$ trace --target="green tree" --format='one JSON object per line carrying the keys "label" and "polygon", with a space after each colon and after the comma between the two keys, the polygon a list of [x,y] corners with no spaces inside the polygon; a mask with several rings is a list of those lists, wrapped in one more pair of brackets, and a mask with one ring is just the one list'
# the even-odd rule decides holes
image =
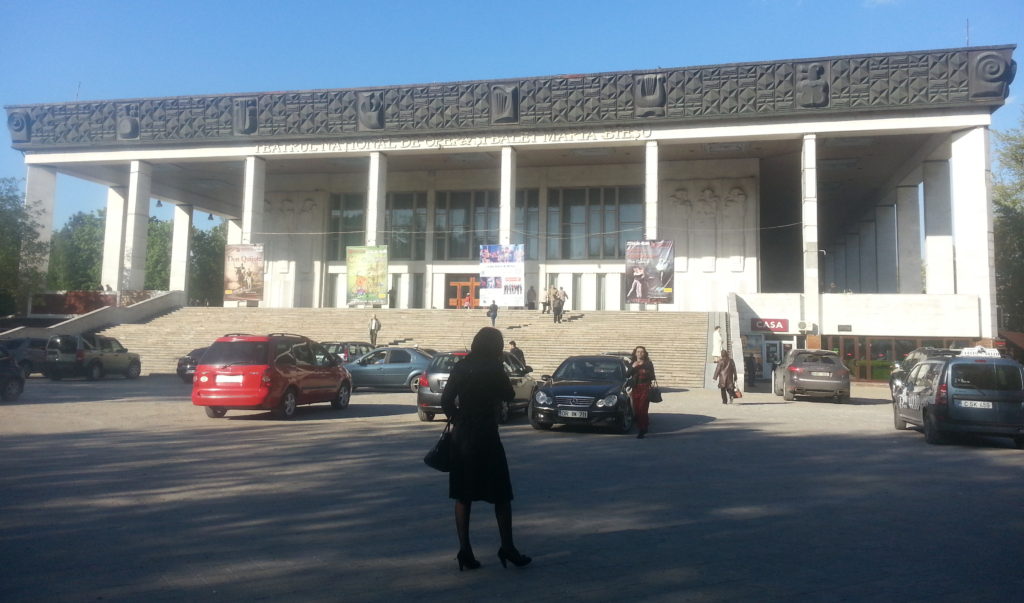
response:
{"label": "green tree", "polygon": [[223,304],[224,276],[224,255],[226,240],[226,223],[222,223],[212,229],[205,231],[193,228],[189,270],[189,304],[205,306],[205,305],[218,306]]}
{"label": "green tree", "polygon": [[[100,285],[105,227],[105,210],[101,209],[90,213],[78,212],[70,217],[63,227],[53,234],[48,285],[50,289],[71,291],[96,290]],[[111,287],[116,287],[117,283],[110,283]]]}
{"label": "green tree", "polygon": [[48,243],[39,239],[39,208],[25,202],[18,179],[13,178],[0,178],[0,315],[20,313],[27,307],[27,301],[31,293],[41,290],[45,282],[45,272],[41,269],[49,249]]}
{"label": "green tree", "polygon": [[173,234],[173,222],[150,217],[148,227],[148,232],[146,266],[145,289],[150,290],[167,290],[169,287],[172,238]]}
{"label": "green tree", "polygon": [[[1018,128],[996,133],[996,154],[998,169],[994,171],[993,199],[994,207],[994,234],[997,301],[1002,311],[1002,327],[1012,331],[1024,331],[1024,129]],[[1022,123],[1024,123],[1024,111],[1022,111]]]}

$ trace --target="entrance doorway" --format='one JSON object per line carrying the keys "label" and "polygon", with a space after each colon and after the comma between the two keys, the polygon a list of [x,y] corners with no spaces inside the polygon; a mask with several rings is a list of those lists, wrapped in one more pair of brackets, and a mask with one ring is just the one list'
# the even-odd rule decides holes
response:
{"label": "entrance doorway", "polygon": [[470,309],[479,307],[479,295],[478,291],[481,285],[478,275],[468,274],[451,274],[447,275],[446,294],[446,308],[459,309]]}

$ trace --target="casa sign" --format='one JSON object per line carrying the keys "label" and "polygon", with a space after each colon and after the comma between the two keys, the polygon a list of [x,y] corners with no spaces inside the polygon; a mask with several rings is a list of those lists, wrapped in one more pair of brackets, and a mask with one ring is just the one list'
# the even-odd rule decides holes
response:
{"label": "casa sign", "polygon": [[789,319],[761,318],[751,318],[751,331],[770,332],[789,332]]}

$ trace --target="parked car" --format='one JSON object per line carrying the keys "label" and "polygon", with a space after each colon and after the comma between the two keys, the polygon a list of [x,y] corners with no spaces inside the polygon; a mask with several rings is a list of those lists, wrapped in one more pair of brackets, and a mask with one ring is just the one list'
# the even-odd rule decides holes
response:
{"label": "parked car", "polygon": [[201,358],[208,348],[202,347],[193,350],[178,359],[176,371],[177,375],[187,384],[192,384],[194,379],[195,370]]}
{"label": "parked car", "polygon": [[336,355],[342,363],[347,363],[372,351],[375,347],[369,343],[357,341],[345,341],[343,342],[321,342],[321,344],[330,352]]}
{"label": "parked car", "polygon": [[893,394],[894,427],[898,430],[905,430],[910,425],[921,426],[927,443],[938,444],[944,443],[951,432],[966,432],[1011,437],[1018,448],[1024,448],[1024,368],[1015,360],[1001,357],[997,350],[989,348],[964,348],[958,355],[932,358],[919,362]]}
{"label": "parked car", "polygon": [[563,361],[552,376],[542,376],[543,381],[537,389],[529,407],[528,414],[531,426],[537,429],[549,429],[555,424],[570,424],[611,427],[620,433],[627,433],[631,430],[634,418],[627,388],[627,363],[623,358],[609,355],[573,356]]}
{"label": "parked car", "polygon": [[427,369],[434,355],[425,349],[413,347],[382,347],[374,350],[345,365],[352,375],[354,388],[362,387],[381,388],[406,388],[415,393],[418,388],[420,375]]}
{"label": "parked car", "polygon": [[231,334],[218,338],[203,355],[196,369],[192,395],[192,404],[205,407],[206,413],[211,418],[223,417],[228,410],[270,410],[278,419],[290,419],[295,416],[298,405],[327,402],[339,410],[348,406],[352,389],[352,379],[347,370],[323,346],[301,335],[279,333],[266,335]]}
{"label": "parked car", "polygon": [[83,335],[59,335],[49,338],[46,347],[46,359],[43,370],[44,374],[55,381],[65,377],[84,376],[90,380],[97,380],[107,374],[116,373],[121,374],[130,379],[137,378],[141,373],[141,359],[139,354],[130,352],[116,339],[94,334]]}
{"label": "parked car", "polygon": [[959,355],[959,350],[945,348],[925,347],[920,347],[909,352],[903,360],[895,362],[889,378],[889,385],[891,394],[895,392],[912,369],[921,361],[932,358],[951,357]]}
{"label": "parked car", "polygon": [[840,402],[850,402],[850,372],[844,365],[836,352],[824,350],[794,349],[789,351],[781,363],[773,372],[773,392],[788,401],[794,400],[796,396],[823,397],[831,397]]}
{"label": "parked car", "polygon": [[0,400],[7,401],[15,401],[20,396],[24,389],[25,378],[22,370],[15,361],[14,357],[0,348]]}
{"label": "parked car", "polygon": [[15,364],[21,368],[25,380],[34,372],[42,372],[46,357],[45,352],[47,338],[22,337],[3,340],[0,340],[0,348],[12,356]]}
{"label": "parked car", "polygon": [[[417,392],[417,410],[420,421],[432,421],[437,413],[444,413],[441,404],[441,396],[452,369],[469,352],[463,351],[436,354],[425,372],[420,376]],[[503,354],[503,365],[515,391],[515,399],[510,403],[503,403],[499,412],[499,422],[505,423],[515,411],[526,411],[537,386],[537,381],[531,377],[532,367],[525,365],[515,356],[505,350]]]}

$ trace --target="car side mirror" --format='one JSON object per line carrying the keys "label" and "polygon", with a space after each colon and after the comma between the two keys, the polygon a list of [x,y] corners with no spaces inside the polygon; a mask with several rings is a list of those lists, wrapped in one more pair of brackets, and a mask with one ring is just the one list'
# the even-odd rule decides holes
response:
{"label": "car side mirror", "polygon": [[900,371],[898,370],[902,370],[901,364],[898,362],[894,362],[893,365],[893,370]]}
{"label": "car side mirror", "polygon": [[545,381],[549,381],[553,378],[552,377],[551,375],[543,375],[542,374],[541,379]]}

